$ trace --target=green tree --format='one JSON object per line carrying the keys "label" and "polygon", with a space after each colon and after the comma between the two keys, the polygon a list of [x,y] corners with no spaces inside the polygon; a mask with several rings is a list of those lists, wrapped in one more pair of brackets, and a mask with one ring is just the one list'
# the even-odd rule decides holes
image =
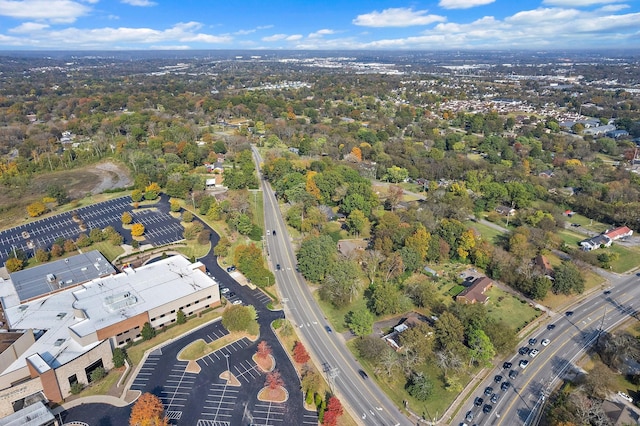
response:
{"label": "green tree", "polygon": [[390,283],[385,283],[376,285],[371,294],[371,303],[373,311],[378,315],[382,315],[395,314],[400,312],[401,308],[400,293],[396,286]]}
{"label": "green tree", "polygon": [[347,219],[347,225],[351,233],[357,236],[364,233],[368,229],[370,225],[369,221],[362,211],[355,209],[349,215]]}
{"label": "green tree", "polygon": [[403,181],[407,179],[409,175],[408,170],[394,165],[394,166],[387,168],[384,178],[386,180],[393,183],[398,183]]}
{"label": "green tree", "polygon": [[252,312],[249,308],[242,305],[231,305],[226,308],[222,315],[222,324],[229,332],[240,331],[246,331],[251,332],[257,327],[257,323]]}
{"label": "green tree", "polygon": [[182,309],[179,309],[176,314],[176,323],[179,324],[183,324],[187,322],[187,317]]}
{"label": "green tree", "polygon": [[125,349],[117,347],[113,350],[112,358],[113,362],[115,368],[119,368],[124,366],[127,355]]}
{"label": "green tree", "polygon": [[38,262],[43,263],[47,262],[50,258],[50,254],[49,252],[41,248],[36,251],[35,257]]}
{"label": "green tree", "polygon": [[373,330],[373,326],[374,318],[370,311],[366,307],[362,307],[354,311],[350,311],[347,315],[346,320],[346,324],[354,334],[361,337],[367,335],[371,334]]}
{"label": "green tree", "polygon": [[182,221],[186,223],[189,223],[193,221],[194,217],[193,213],[192,213],[189,211],[184,211],[182,214]]}
{"label": "green tree", "polygon": [[435,324],[435,337],[439,347],[445,349],[455,345],[457,343],[463,342],[464,334],[464,326],[460,320],[450,312],[444,312]]}
{"label": "green tree", "polygon": [[170,208],[171,212],[179,212],[181,208],[179,199],[172,198],[169,200],[170,204]]}
{"label": "green tree", "polygon": [[568,295],[574,293],[582,293],[584,290],[585,281],[577,267],[570,261],[564,261],[554,269],[554,279],[552,287],[552,291],[556,294],[563,294]]}
{"label": "green tree", "polygon": [[427,256],[431,235],[422,224],[418,224],[417,228],[414,233],[406,238],[405,243],[405,247],[412,249],[419,254],[421,262],[425,260]]}
{"label": "green tree", "polygon": [[421,401],[426,401],[430,397],[433,392],[434,387],[432,381],[422,373],[418,372],[413,374],[407,384],[406,388],[408,393],[415,398]]}
{"label": "green tree", "polygon": [[141,335],[143,340],[149,340],[153,338],[156,334],[156,330],[153,328],[149,322],[145,322],[141,331]]}
{"label": "green tree", "polygon": [[315,282],[321,282],[324,278],[333,260],[337,254],[337,248],[335,242],[328,236],[324,235],[317,237],[309,237],[303,241],[297,254],[297,260],[300,271],[306,279]]}
{"label": "green tree", "polygon": [[495,349],[489,338],[482,329],[472,329],[468,334],[467,340],[470,351],[471,358],[483,364],[488,364],[495,355]]}
{"label": "green tree", "polygon": [[354,261],[344,259],[334,260],[328,267],[326,274],[322,283],[320,294],[324,299],[330,301],[335,307],[343,307],[349,304],[359,296],[362,283],[357,274],[358,266]]}
{"label": "green tree", "polygon": [[143,192],[139,189],[134,189],[131,194],[132,201],[135,202],[140,202],[143,198]]}

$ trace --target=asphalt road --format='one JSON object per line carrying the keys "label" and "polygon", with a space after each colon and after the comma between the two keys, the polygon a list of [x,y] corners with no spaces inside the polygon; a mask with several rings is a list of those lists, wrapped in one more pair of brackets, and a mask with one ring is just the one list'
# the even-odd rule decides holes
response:
{"label": "asphalt road", "polygon": [[[358,372],[360,368],[338,333],[334,333],[314,299],[304,279],[295,269],[297,262],[288,232],[272,190],[266,182],[261,181],[264,194],[265,227],[272,232],[266,237],[270,262],[276,276],[276,281],[285,309],[286,316],[298,329],[298,334],[302,335],[307,347],[315,362],[321,366],[328,381],[337,395],[359,423],[367,426],[374,425],[388,426],[393,425],[410,425],[417,424],[405,417],[371,379],[363,379]],[[262,162],[257,149],[253,148],[254,157],[258,165]],[[281,271],[274,268],[277,264],[281,265]]]}
{"label": "asphalt road", "polygon": [[[574,362],[583,354],[584,350],[595,343],[601,331],[609,331],[636,314],[638,307],[637,299],[640,295],[640,277],[634,275],[617,278],[608,290],[610,294],[598,291],[567,312],[555,314],[550,321],[528,336],[523,345],[541,351],[534,357],[516,354],[506,360],[513,363],[511,370],[518,371],[519,375],[515,380],[507,379],[509,370],[502,369],[502,362],[485,380],[450,424],[459,425],[463,423],[494,426],[509,425],[533,425],[538,416],[546,398],[562,377],[574,370]],[[473,405],[475,397],[489,398],[482,393],[487,386],[491,386],[502,396],[497,404],[490,404],[494,407],[490,413],[483,413],[481,408]],[[500,391],[500,385],[495,383],[494,378],[497,374],[504,376],[504,380],[510,381],[512,385],[506,392]],[[473,421],[465,421],[465,414],[471,410],[474,414]],[[528,360],[529,364],[524,370],[518,366],[522,359]],[[551,340],[547,347],[540,345],[544,338]],[[526,345],[530,338],[538,339],[534,345]],[[553,329],[548,329],[548,325],[554,325]]]}

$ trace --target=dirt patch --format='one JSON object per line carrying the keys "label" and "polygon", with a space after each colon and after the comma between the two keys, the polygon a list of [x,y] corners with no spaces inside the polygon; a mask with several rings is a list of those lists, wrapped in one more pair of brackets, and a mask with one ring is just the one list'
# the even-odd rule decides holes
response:
{"label": "dirt patch", "polygon": [[26,211],[26,206],[34,201],[41,200],[46,193],[48,187],[53,184],[58,184],[66,189],[70,198],[75,199],[83,198],[88,194],[99,194],[106,190],[130,186],[132,181],[129,171],[124,165],[111,161],[107,161],[96,164],[66,171],[60,171],[38,175],[22,185],[10,187],[2,187],[0,191],[0,226],[4,228],[14,225],[18,221],[22,219],[29,220]]}

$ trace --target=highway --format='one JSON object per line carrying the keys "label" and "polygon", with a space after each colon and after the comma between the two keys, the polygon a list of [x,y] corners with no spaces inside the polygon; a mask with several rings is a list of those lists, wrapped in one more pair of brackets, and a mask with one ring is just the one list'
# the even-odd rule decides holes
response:
{"label": "highway", "polygon": [[[363,425],[398,426],[412,425],[417,424],[404,416],[395,405],[379,388],[371,379],[361,377],[359,373],[360,368],[339,334],[333,332],[313,297],[305,280],[296,270],[296,258],[286,226],[273,191],[265,181],[261,180],[264,197],[265,228],[270,231],[265,238],[268,256],[272,268],[275,272],[277,286],[287,319],[296,327],[313,359],[323,372],[333,391],[358,423]],[[257,149],[253,147],[254,158],[259,169],[262,160]],[[281,268],[276,271],[278,263]]]}
{"label": "highway", "polygon": [[[498,426],[537,424],[537,419],[548,395],[559,383],[562,377],[573,370],[574,364],[589,346],[595,344],[601,331],[610,331],[637,313],[637,300],[640,295],[640,277],[633,275],[616,278],[611,287],[604,291],[597,291],[567,312],[554,314],[549,321],[527,337],[521,346],[536,349],[540,352],[535,356],[515,354],[506,360],[514,365],[510,369],[504,369],[502,363],[489,375],[460,410],[450,425],[470,424]],[[494,405],[484,392],[489,385],[500,398]],[[500,384],[507,380],[512,384],[507,391],[501,390]],[[477,396],[485,400],[480,407],[474,405],[474,401]],[[512,380],[507,376],[512,369],[520,374]],[[483,412],[484,404],[492,405],[492,410],[488,413]],[[520,361],[526,359],[529,363],[524,369],[519,367]],[[503,380],[498,384],[494,378],[497,374],[503,376]],[[542,339],[549,339],[550,343],[546,346],[541,345]],[[537,340],[533,345],[527,344],[530,337]],[[473,414],[473,419],[464,419],[469,411]]]}

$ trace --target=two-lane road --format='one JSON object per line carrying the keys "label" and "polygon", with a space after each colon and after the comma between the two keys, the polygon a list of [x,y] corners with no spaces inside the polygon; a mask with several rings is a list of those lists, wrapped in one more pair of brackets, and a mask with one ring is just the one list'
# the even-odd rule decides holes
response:
{"label": "two-lane road", "polygon": [[[416,424],[405,417],[371,379],[363,378],[359,373],[360,368],[338,333],[333,332],[313,297],[305,281],[296,270],[296,259],[289,235],[274,194],[269,185],[263,182],[265,225],[271,234],[266,237],[269,259],[275,272],[277,285],[287,318],[298,328],[298,333],[302,335],[308,346],[309,351],[324,372],[334,391],[360,424],[387,426]],[[262,162],[257,149],[253,148],[254,156],[258,165]],[[275,266],[280,264],[280,271]]]}

